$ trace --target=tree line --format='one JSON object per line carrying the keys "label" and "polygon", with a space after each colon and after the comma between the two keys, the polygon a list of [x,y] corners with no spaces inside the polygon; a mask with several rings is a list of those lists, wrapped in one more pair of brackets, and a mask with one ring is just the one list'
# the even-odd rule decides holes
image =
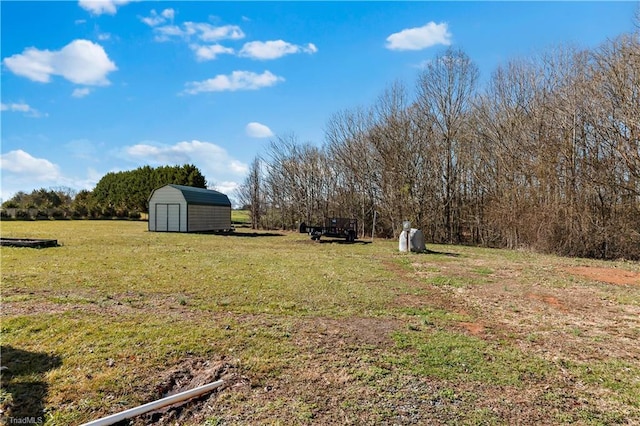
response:
{"label": "tree line", "polygon": [[148,213],[148,198],[153,190],[167,184],[175,184],[206,188],[206,180],[198,168],[193,165],[186,164],[181,166],[163,166],[155,168],[144,166],[131,171],[111,172],[103,176],[92,191],[84,190],[77,192],[69,188],[37,189],[28,194],[22,191],[16,193],[13,197],[2,204],[3,209],[13,208],[18,210],[16,214],[17,218],[27,218],[31,217],[42,218],[52,217],[57,218],[71,217],[78,218],[139,218],[142,213]]}
{"label": "tree line", "polygon": [[300,142],[295,135],[277,136],[265,152],[254,160],[238,196],[251,209],[252,226],[295,229],[300,222],[315,223],[332,216],[357,217],[361,236],[370,234],[375,220],[375,234],[396,238],[404,220],[410,220],[432,243],[464,243],[495,247],[526,248],[569,256],[640,259],[640,33],[636,31],[609,41],[594,49],[558,47],[525,59],[515,59],[496,67],[487,84],[480,88],[478,68],[463,50],[449,48],[427,63],[411,88],[399,82],[392,83],[371,105],[337,112],[328,120],[323,146]]}

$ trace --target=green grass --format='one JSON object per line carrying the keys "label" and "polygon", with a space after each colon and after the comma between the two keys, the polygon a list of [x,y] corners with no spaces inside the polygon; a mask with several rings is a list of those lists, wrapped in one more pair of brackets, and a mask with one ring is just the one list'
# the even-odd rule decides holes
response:
{"label": "green grass", "polygon": [[233,224],[241,226],[250,226],[251,224],[250,212],[247,210],[231,210],[231,220]]}
{"label": "green grass", "polygon": [[528,356],[520,351],[508,345],[502,345],[495,343],[488,343],[481,339],[475,337],[447,331],[436,331],[425,333],[395,333],[394,338],[399,349],[408,352],[406,357],[398,359],[403,367],[412,370],[421,375],[447,380],[473,381],[491,385],[506,385],[520,387],[525,383],[543,381],[548,375],[553,373],[554,368],[551,364],[536,357]]}
{"label": "green grass", "polygon": [[435,276],[429,280],[430,283],[437,286],[448,286],[460,288],[464,287],[470,284],[468,280],[459,277],[451,276]]}
{"label": "green grass", "polygon": [[[41,295],[54,288],[57,295],[48,301],[66,304],[65,296],[97,301],[109,297],[118,301],[143,303],[149,299],[188,298],[193,306],[202,309],[218,310],[221,306],[243,312],[289,312],[337,315],[347,315],[380,309],[384,300],[384,287],[370,288],[363,275],[372,271],[359,259],[358,250],[337,245],[329,247],[319,253],[304,247],[305,241],[292,241],[281,236],[265,237],[245,237],[149,233],[138,223],[118,223],[118,228],[124,228],[119,235],[108,236],[95,227],[115,226],[110,222],[69,222],[73,228],[81,228],[76,232],[95,235],[68,240],[63,234],[56,237],[64,246],[47,251],[31,252],[18,249],[5,249],[7,256],[3,264],[3,287],[8,290],[28,287]],[[12,268],[19,263],[22,268]]]}
{"label": "green grass", "polygon": [[640,368],[637,364],[613,359],[593,362],[580,362],[572,363],[572,370],[577,372],[577,376],[585,383],[591,385],[597,385],[609,390],[614,397],[619,399],[623,403],[640,408]]}
{"label": "green grass", "polygon": [[[623,315],[638,306],[640,293],[636,288],[610,286],[566,277],[557,272],[574,261],[531,253],[450,246],[430,246],[437,254],[398,254],[397,242],[378,239],[370,244],[326,240],[319,244],[298,233],[257,233],[239,230],[235,236],[147,232],[146,223],[125,221],[2,222],[2,236],[58,239],[60,247],[44,249],[2,248],[2,363],[4,367],[0,406],[12,408],[11,416],[44,416],[47,424],[77,424],[157,398],[156,386],[166,374],[189,360],[204,360],[228,363],[247,386],[223,391],[199,424],[369,424],[410,422],[468,424],[507,424],[520,421],[518,412],[498,411],[488,402],[503,399],[506,405],[524,404],[531,419],[596,424],[628,419],[640,422],[640,367],[636,358],[614,360],[603,357],[584,362],[582,353],[595,345],[630,345],[638,335],[633,324],[600,340],[584,324],[544,323],[549,316],[543,301],[547,294],[571,297],[578,291],[609,303]],[[478,321],[488,325],[484,334],[472,335],[460,325]],[[558,351],[547,356],[539,348],[546,345],[553,350],[550,329],[561,334]],[[617,267],[636,269],[636,264],[616,263]],[[496,294],[506,299],[496,308]],[[514,396],[532,388],[528,396]]]}

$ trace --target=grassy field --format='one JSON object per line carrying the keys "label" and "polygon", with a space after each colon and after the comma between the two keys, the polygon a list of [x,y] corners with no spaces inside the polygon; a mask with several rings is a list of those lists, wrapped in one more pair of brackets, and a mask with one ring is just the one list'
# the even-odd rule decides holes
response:
{"label": "grassy field", "polygon": [[40,249],[2,247],[2,386],[0,402],[4,422],[27,416],[42,417],[47,425],[79,424],[223,377],[226,386],[200,399],[134,420],[138,424],[205,424],[640,424],[640,264],[560,258],[527,252],[429,245],[430,254],[398,253],[396,241],[312,242],[307,235],[239,229],[234,235],[149,233],[145,222],[113,221],[2,222],[2,237],[57,238],[61,247]]}
{"label": "grassy field", "polygon": [[233,224],[237,226],[251,226],[251,222],[250,213],[248,210],[232,210],[231,215],[231,219]]}

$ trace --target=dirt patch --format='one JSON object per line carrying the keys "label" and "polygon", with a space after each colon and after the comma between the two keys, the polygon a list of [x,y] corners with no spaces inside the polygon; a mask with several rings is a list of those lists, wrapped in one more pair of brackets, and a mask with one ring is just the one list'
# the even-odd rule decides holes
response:
{"label": "dirt patch", "polygon": [[[204,385],[220,379],[224,372],[233,369],[232,365],[222,362],[217,362],[213,363],[205,360],[188,360],[183,363],[173,368],[167,372],[155,389],[158,398],[162,398]],[[226,374],[226,379],[233,378],[233,374]]]}
{"label": "dirt patch", "polygon": [[640,272],[636,272],[611,268],[585,267],[574,267],[566,269],[566,271],[572,274],[581,276],[598,281],[616,285],[631,285],[640,286]]}
{"label": "dirt patch", "polygon": [[[358,374],[374,374],[376,367],[371,365],[379,360],[382,349],[392,345],[392,333],[402,326],[401,322],[392,319],[360,317],[341,319],[322,317],[302,318],[291,324],[287,321],[281,323],[278,318],[261,319],[260,317],[248,316],[237,319],[280,329],[289,332],[291,341],[298,349],[299,356],[293,353],[286,355],[291,358],[280,366],[277,374],[271,374],[266,371],[254,371],[250,378],[241,374],[247,366],[235,365],[226,360],[216,362],[200,358],[187,360],[166,372],[158,382],[149,400],[154,400],[221,379],[227,383],[210,394],[136,418],[136,426],[152,424],[205,424],[207,420],[224,418],[231,424],[271,424],[286,419],[285,424],[305,424],[312,417],[315,424],[341,424],[340,416],[336,417],[336,413],[346,413],[341,405],[342,401],[355,398],[348,389],[358,380]],[[264,418],[263,407],[279,406],[281,418],[268,420]],[[373,398],[375,393],[371,390],[362,390],[363,401]],[[364,358],[362,350],[369,356]]]}
{"label": "dirt patch", "polygon": [[391,306],[398,308],[403,308],[420,309],[432,306],[432,299],[427,295],[401,294],[396,296]]}
{"label": "dirt patch", "polygon": [[54,315],[63,313],[73,309],[73,307],[62,305],[44,301],[35,304],[30,301],[25,302],[2,302],[2,314],[7,317],[33,315],[50,314]]}
{"label": "dirt patch", "polygon": [[221,386],[198,397],[148,413],[135,419],[136,425],[159,424],[182,424],[186,422],[201,422],[205,420],[207,413],[207,407],[211,407],[220,393],[226,389],[249,385],[249,379],[238,374],[236,366],[230,363],[222,361],[213,362],[205,359],[188,359],[166,372],[154,389],[153,394],[147,399],[156,400],[189,390],[220,380],[224,382]]}
{"label": "dirt patch", "polygon": [[[639,273],[618,267],[586,267],[576,268],[566,264],[545,265],[526,262],[505,264],[484,258],[463,258],[454,264],[436,265],[425,257],[423,264],[413,263],[411,269],[386,261],[385,266],[414,291],[400,291],[392,305],[401,308],[416,308],[430,310],[442,310],[463,315],[455,328],[488,341],[505,339],[521,350],[553,362],[559,359],[570,359],[582,362],[604,362],[609,359],[618,359],[636,363],[639,346],[640,307],[637,303]],[[479,267],[492,271],[480,280],[469,279],[460,287],[439,284],[434,286],[429,279],[421,278],[419,273],[438,266],[441,274],[473,277]],[[558,277],[558,271],[574,274],[587,273],[589,277],[605,283],[618,284],[602,288],[574,283]]]}
{"label": "dirt patch", "polygon": [[473,335],[480,335],[484,333],[485,329],[484,325],[481,324],[476,322],[460,322],[459,325]]}
{"label": "dirt patch", "polygon": [[313,342],[312,346],[329,348],[335,347],[361,346],[366,345],[377,347],[383,347],[392,344],[391,334],[402,327],[401,321],[384,318],[362,318],[356,317],[345,320],[319,317],[306,319],[297,324],[297,338]]}
{"label": "dirt patch", "polygon": [[568,308],[557,298],[553,296],[536,294],[531,293],[527,295],[528,299],[532,300],[536,300],[544,302],[546,304],[556,308],[564,312],[568,312]]}
{"label": "dirt patch", "polygon": [[[81,296],[61,293],[53,294],[45,290],[26,293],[12,289],[4,292],[3,297],[8,298],[15,296],[24,296],[25,300],[2,300],[2,315],[7,317],[24,316],[35,316],[43,314],[49,314],[56,315],[68,312],[89,312],[106,315],[117,315],[139,313],[145,311],[164,312],[169,315],[179,318],[192,318],[196,315],[190,306],[181,305],[177,297],[167,297],[162,294],[147,294],[143,296],[138,295],[118,294],[110,295],[107,299],[103,296],[88,292]],[[46,300],[49,298],[57,299],[56,301]]]}

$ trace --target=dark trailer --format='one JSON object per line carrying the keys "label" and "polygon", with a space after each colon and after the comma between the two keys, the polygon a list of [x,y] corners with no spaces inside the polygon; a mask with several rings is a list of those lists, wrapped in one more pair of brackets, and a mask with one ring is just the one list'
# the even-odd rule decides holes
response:
{"label": "dark trailer", "polygon": [[349,242],[355,241],[357,233],[357,219],[347,218],[327,218],[325,222],[324,226],[316,225],[307,225],[303,222],[299,226],[300,233],[308,233],[311,237],[312,240],[319,240],[323,236],[337,238],[344,238]]}

